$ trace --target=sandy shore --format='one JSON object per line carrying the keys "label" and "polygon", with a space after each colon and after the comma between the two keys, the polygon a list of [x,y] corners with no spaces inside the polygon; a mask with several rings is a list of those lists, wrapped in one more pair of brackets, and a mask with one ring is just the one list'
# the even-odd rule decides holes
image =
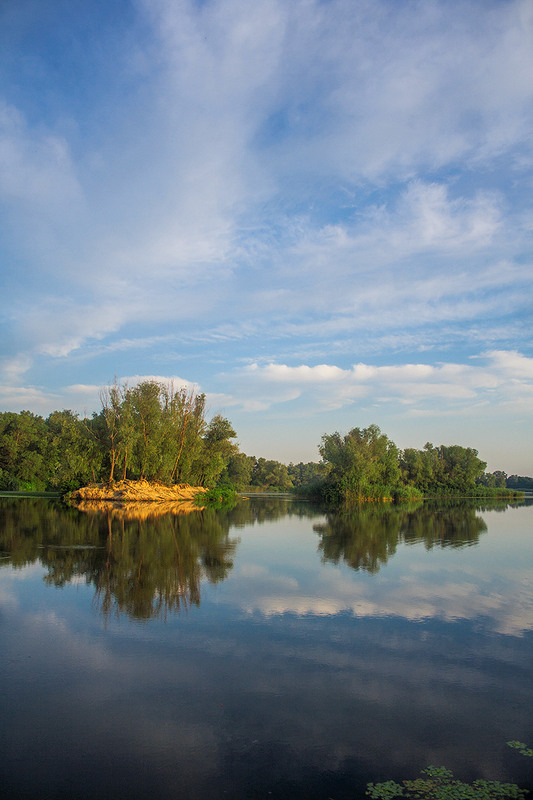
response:
{"label": "sandy shore", "polygon": [[87,504],[98,504],[102,503],[123,504],[141,503],[160,504],[172,504],[187,503],[188,506],[193,507],[193,498],[197,495],[208,491],[203,487],[195,487],[185,484],[168,485],[160,483],[141,480],[134,481],[130,480],[123,480],[110,483],[104,483],[83,487],[71,493],[69,498],[72,503],[78,506],[84,506],[87,510]]}

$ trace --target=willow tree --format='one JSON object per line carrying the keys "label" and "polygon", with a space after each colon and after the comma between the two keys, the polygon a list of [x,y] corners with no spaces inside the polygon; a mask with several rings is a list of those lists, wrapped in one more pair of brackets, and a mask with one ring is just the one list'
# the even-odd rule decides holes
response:
{"label": "willow tree", "polygon": [[115,475],[115,468],[122,455],[122,429],[121,410],[123,399],[123,389],[116,383],[112,386],[104,387],[100,392],[100,398],[102,409],[95,424],[95,428],[98,432],[102,450],[106,453],[109,463],[108,481],[113,482]]}
{"label": "willow tree", "polygon": [[205,395],[189,387],[176,388],[171,381],[167,384],[148,379],[132,387],[115,384],[101,392],[102,410],[100,417],[103,422],[105,444],[109,469],[109,480],[114,480],[117,476],[161,481],[167,483],[192,482],[211,485],[216,482],[236,448],[229,440],[237,436],[229,421],[218,414],[207,424]]}
{"label": "willow tree", "polygon": [[203,447],[202,437],[206,430],[205,409],[206,399],[204,393],[198,394],[191,388],[183,387],[176,391],[171,383],[166,400],[166,415],[168,432],[167,449],[168,468],[169,468],[168,478],[169,482],[189,482],[193,476],[194,464],[199,457]]}
{"label": "willow tree", "polygon": [[202,447],[194,466],[194,482],[200,485],[215,485],[227,467],[231,459],[238,451],[238,446],[230,441],[237,436],[231,422],[218,413],[210,421],[202,438]]}
{"label": "willow tree", "polygon": [[363,429],[355,428],[342,437],[338,432],[323,436],[319,451],[328,474],[326,481],[330,499],[349,500],[369,497],[376,498],[387,496],[398,484],[400,477],[398,461],[399,452],[395,444],[383,433],[376,424]]}
{"label": "willow tree", "polygon": [[164,480],[164,447],[166,434],[164,412],[166,389],[164,385],[154,381],[144,381],[125,392],[124,404],[129,410],[132,426],[131,440],[134,451],[134,458],[133,465],[138,477],[150,480],[157,479]]}

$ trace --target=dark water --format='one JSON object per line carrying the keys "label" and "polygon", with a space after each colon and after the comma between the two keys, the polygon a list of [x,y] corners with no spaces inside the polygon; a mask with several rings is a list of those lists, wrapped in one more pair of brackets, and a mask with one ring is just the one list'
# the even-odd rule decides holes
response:
{"label": "dark water", "polygon": [[348,515],[330,515],[299,501],[255,498],[228,512],[208,511],[139,519],[69,510],[46,500],[0,500],[0,797],[5,798],[177,799],[274,798],[338,800],[363,796],[366,781],[412,777],[428,764],[445,765],[465,780],[482,777],[533,785],[533,763],[504,745],[509,738],[533,743],[533,505],[482,508],[471,504],[425,504],[414,510],[369,506]]}

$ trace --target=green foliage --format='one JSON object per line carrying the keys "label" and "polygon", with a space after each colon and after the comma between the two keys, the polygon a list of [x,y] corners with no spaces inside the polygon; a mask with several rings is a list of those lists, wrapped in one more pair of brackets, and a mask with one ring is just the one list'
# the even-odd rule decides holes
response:
{"label": "green foliage", "polygon": [[235,487],[236,491],[241,491],[250,486],[252,475],[256,460],[255,457],[238,452],[234,452],[230,454],[224,469],[219,478],[220,484],[229,484]]}
{"label": "green foliage", "polygon": [[33,491],[43,490],[46,486],[47,435],[45,422],[43,418],[28,411],[23,411],[19,414],[11,412],[4,412],[0,414],[0,490],[23,490],[27,486],[31,486]]}
{"label": "green foliage", "polygon": [[100,471],[103,459],[93,427],[92,422],[86,420],[80,421],[77,415],[69,410],[51,412],[46,421],[48,437],[48,454],[47,458],[48,476],[48,484],[51,488],[59,490],[63,493],[73,490],[93,480]]}
{"label": "green foliage", "polygon": [[500,470],[498,470],[492,473],[486,471],[481,477],[477,478],[476,483],[489,488],[506,488],[507,484],[507,477],[506,473]]}
{"label": "green foliage", "polygon": [[507,799],[511,800],[523,798],[528,794],[526,790],[519,788],[516,784],[494,781],[476,780],[470,784],[455,779],[452,772],[443,767],[430,766],[423,770],[420,777],[413,780],[405,780],[400,784],[393,781],[368,784],[366,794],[375,800],[392,800],[397,797],[412,798],[412,800],[502,800]]}
{"label": "green foliage", "polygon": [[489,487],[478,485],[468,495],[472,497],[502,499],[523,498],[524,494],[522,491],[503,487]]}
{"label": "green foliage", "polygon": [[416,486],[426,495],[453,494],[475,494],[476,488],[476,480],[482,476],[487,464],[479,459],[477,450],[456,445],[435,447],[430,443],[426,443],[423,450],[408,448],[403,452],[400,462],[400,466],[404,483]]}
{"label": "green foliage", "polygon": [[507,744],[510,748],[515,749],[522,755],[529,757],[533,757],[533,750],[524,743],[516,740],[512,740],[507,742]]}
{"label": "green foliage", "polygon": [[292,491],[338,504],[363,500],[415,501],[424,496],[516,497],[519,489],[533,489],[533,478],[506,475],[501,471],[485,473],[486,464],[478,458],[477,450],[456,445],[435,447],[428,442],[422,450],[408,448],[402,452],[375,424],[363,429],[354,428],[342,437],[338,432],[323,435],[319,449],[322,461],[286,465],[278,461],[246,455],[239,452],[232,423],[218,413],[207,423],[204,396],[187,387],[179,388],[155,381],[144,381],[132,387],[115,383],[101,391],[102,410],[88,419],[81,419],[71,410],[53,411],[46,420],[28,411],[0,413],[0,491],[58,491],[64,494],[90,482],[143,478],[168,483],[187,483],[204,486],[232,485],[239,491],[283,492]]}
{"label": "green foliage", "polygon": [[311,462],[305,463],[301,462],[294,464],[291,462],[288,467],[288,474],[294,488],[299,491],[308,489],[310,487],[315,487],[323,482],[325,474],[325,468],[324,464],[316,462]]}
{"label": "green foliage", "polygon": [[195,476],[192,482],[196,485],[214,486],[218,483],[222,474],[226,469],[231,457],[238,453],[238,446],[230,441],[237,435],[230,422],[218,413],[210,422],[202,439],[202,446],[195,464]]}
{"label": "green foliage", "polygon": [[108,479],[123,478],[158,480],[168,483],[177,482],[188,482],[198,469],[197,464],[204,448],[202,437],[206,429],[205,414],[205,395],[196,393],[184,387],[176,391],[172,383],[167,385],[154,381],[144,381],[133,387],[115,385],[104,389],[101,395],[103,408],[101,414],[103,435],[102,440],[109,469]]}
{"label": "green foliage", "polygon": [[337,432],[330,435],[324,435],[319,450],[327,471],[324,494],[328,500],[339,501],[351,501],[361,499],[375,499],[392,498],[392,493],[399,483],[400,475],[398,463],[398,448],[375,424],[363,429],[355,428],[343,437]]}
{"label": "green foliage", "polygon": [[287,491],[291,489],[293,485],[286,465],[274,460],[267,460],[264,458],[259,458],[255,462],[252,472],[250,485],[258,490],[265,491]]}
{"label": "green foliage", "polygon": [[210,508],[221,509],[230,509],[234,507],[239,499],[236,490],[231,486],[219,486],[210,489],[206,492],[202,492],[195,495],[194,500],[195,504],[199,506],[206,506]]}
{"label": "green foliage", "polygon": [[533,477],[525,476],[512,475],[508,477],[506,482],[507,488],[517,490],[533,492]]}
{"label": "green foliage", "polygon": [[133,387],[113,385],[102,392],[103,409],[99,416],[102,446],[108,470],[108,480],[122,478],[156,480],[165,483],[190,483],[196,485],[213,485],[217,483],[231,456],[237,452],[237,446],[229,441],[236,436],[230,421],[217,414],[208,424],[205,419],[205,396],[185,387],[176,390],[171,382],[167,385],[154,381],[144,381]]}
{"label": "green foliage", "polygon": [[423,494],[419,488],[411,485],[401,485],[394,488],[392,495],[394,500],[398,502],[415,502],[423,498]]}
{"label": "green foliage", "polygon": [[205,396],[185,387],[176,390],[171,383],[167,385],[154,381],[145,381],[131,387],[115,384],[101,391],[102,410],[88,419],[80,419],[71,410],[53,411],[46,420],[28,411],[0,413],[0,491],[51,490],[66,493],[91,482],[129,478],[161,481],[165,483],[193,483],[197,485],[214,485],[218,483],[231,457],[238,454],[238,447],[230,441],[236,434],[230,422],[218,414],[207,424],[205,417]]}
{"label": "green foliage", "polygon": [[[512,783],[504,783],[497,781],[488,781],[479,779],[470,784],[464,783],[455,779],[452,772],[444,767],[430,766],[421,772],[421,777],[411,780],[405,780],[400,784],[391,780],[380,783],[371,783],[367,784],[366,794],[375,800],[392,800],[399,797],[412,798],[412,800],[478,800],[520,800],[528,794],[527,790],[523,789]],[[533,757],[533,750],[521,741],[507,741],[507,745],[526,757]]]}

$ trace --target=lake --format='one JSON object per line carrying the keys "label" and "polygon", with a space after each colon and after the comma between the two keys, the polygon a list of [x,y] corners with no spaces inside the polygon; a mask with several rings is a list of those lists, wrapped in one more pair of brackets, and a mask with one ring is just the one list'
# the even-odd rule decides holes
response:
{"label": "lake", "polygon": [[365,782],[413,777],[428,764],[445,765],[466,781],[478,777],[513,781],[533,788],[533,762],[505,746],[513,738],[533,744],[533,502],[482,506],[473,502],[425,502],[416,507],[367,504],[356,511],[339,515],[294,499],[252,497],[230,511],[154,514],[147,508],[140,520],[131,508],[107,513],[66,509],[54,500],[0,499],[0,657],[2,708],[0,727],[0,782],[2,798],[92,800],[203,800],[275,798],[322,800],[364,797]]}

